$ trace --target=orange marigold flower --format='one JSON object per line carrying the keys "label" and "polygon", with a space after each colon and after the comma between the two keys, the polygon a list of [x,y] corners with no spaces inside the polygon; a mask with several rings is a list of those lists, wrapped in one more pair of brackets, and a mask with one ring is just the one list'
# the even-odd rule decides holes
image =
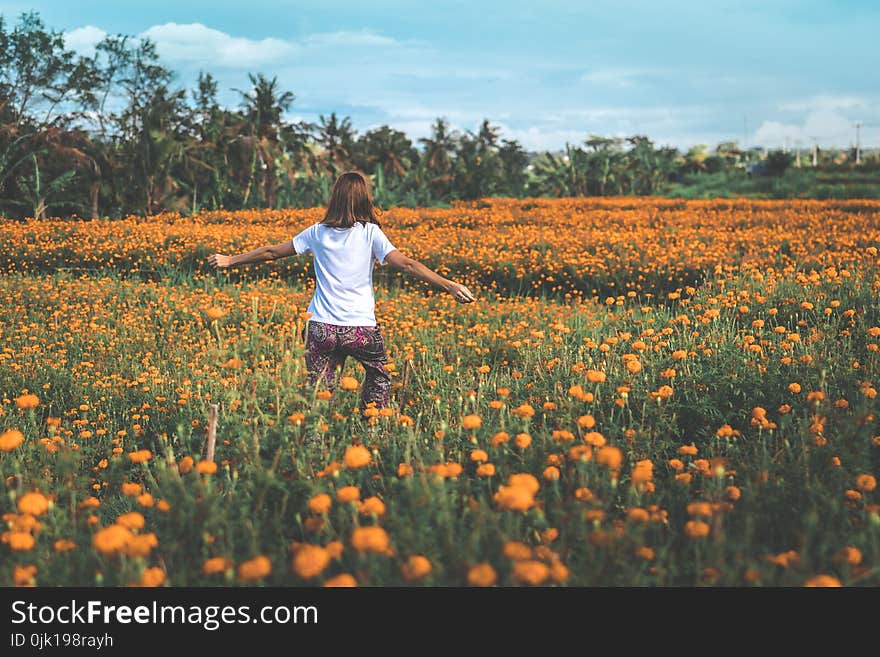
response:
{"label": "orange marigold flower", "polygon": [[409,476],[413,474],[413,468],[408,464],[404,463],[400,463],[398,467],[397,474],[398,478],[404,478]]}
{"label": "orange marigold flower", "polygon": [[234,567],[232,561],[224,557],[213,557],[204,561],[202,568],[203,573],[208,576],[224,573]]}
{"label": "orange marigold flower", "polygon": [[33,535],[27,531],[5,531],[0,536],[0,542],[8,544],[11,550],[16,551],[28,551],[34,548],[35,542]]}
{"label": "orange marigold flower", "polygon": [[527,449],[531,445],[532,441],[532,437],[527,433],[520,433],[515,436],[514,440],[514,444],[520,449]]}
{"label": "orange marigold flower", "polygon": [[595,418],[591,414],[586,414],[579,417],[577,421],[578,426],[583,429],[592,429],[596,424]]}
{"label": "orange marigold flower", "polygon": [[139,530],[143,528],[145,524],[144,516],[138,512],[128,512],[117,517],[116,523],[131,530]]}
{"label": "orange marigold flower", "polygon": [[830,575],[824,574],[820,574],[809,579],[804,583],[804,587],[841,587],[842,585],[839,579]]}
{"label": "orange marigold flower", "polygon": [[710,529],[709,525],[702,521],[690,520],[685,525],[685,534],[689,537],[695,539],[700,539],[708,536]]}
{"label": "orange marigold flower", "polygon": [[190,456],[184,456],[180,461],[178,465],[178,469],[180,473],[186,475],[193,469],[194,465],[194,459]]}
{"label": "orange marigold flower", "polygon": [[30,586],[34,584],[35,577],[38,570],[37,566],[33,565],[28,565],[24,566],[16,565],[13,571],[13,581],[14,585],[19,587]]}
{"label": "orange marigold flower", "polygon": [[119,524],[113,524],[98,531],[93,535],[92,542],[94,550],[105,556],[110,556],[123,553],[133,537],[133,535],[127,527]]}
{"label": "orange marigold flower", "polygon": [[59,539],[54,542],[53,549],[58,553],[64,553],[76,549],[76,543],[71,540],[67,539]]}
{"label": "orange marigold flower", "polygon": [[513,486],[522,486],[532,494],[536,494],[540,490],[540,485],[536,477],[529,473],[518,473],[516,474],[511,474],[508,479],[508,485]]}
{"label": "orange marigold flower", "polygon": [[15,402],[17,407],[20,409],[27,410],[35,408],[39,405],[40,401],[37,395],[31,393],[22,395],[16,398]]}
{"label": "orange marigold flower", "polygon": [[606,375],[604,372],[596,370],[587,370],[586,375],[588,382],[593,384],[600,383],[604,383],[606,380]]}
{"label": "orange marigold flower", "polygon": [[655,557],[655,551],[651,548],[647,546],[642,546],[636,549],[635,554],[637,558],[647,561],[652,561]]}
{"label": "orange marigold flower", "polygon": [[605,446],[600,447],[596,453],[596,462],[607,467],[610,470],[615,471],[620,468],[623,458],[623,454],[619,448],[605,445]]}
{"label": "orange marigold flower", "polygon": [[501,510],[526,511],[534,505],[534,495],[525,486],[501,486],[494,496],[495,502]]}
{"label": "orange marigold flower", "polygon": [[420,580],[430,575],[432,568],[431,562],[424,555],[411,555],[405,563],[400,566],[401,574],[406,581],[411,582]]}
{"label": "orange marigold flower", "polygon": [[351,574],[345,573],[341,573],[326,580],[323,585],[325,587],[357,587],[357,580]]}
{"label": "orange marigold flower", "polygon": [[259,555],[251,559],[240,564],[238,568],[238,577],[241,582],[255,582],[268,576],[272,570],[272,565],[270,559],[263,555]]}
{"label": "orange marigold flower", "polygon": [[511,574],[512,579],[517,582],[533,586],[538,586],[547,580],[550,575],[550,570],[548,566],[542,562],[535,560],[525,560],[514,563]]}
{"label": "orange marigold flower", "polygon": [[347,448],[343,459],[345,466],[351,469],[358,469],[366,466],[370,463],[372,458],[369,450],[365,447],[361,445],[355,445]]}
{"label": "orange marigold flower", "polygon": [[378,517],[384,516],[386,512],[386,507],[383,501],[379,498],[375,496],[371,496],[358,504],[358,512],[362,515],[374,515]]}
{"label": "orange marigold flower", "polygon": [[158,587],[163,585],[166,580],[166,573],[159,567],[151,567],[144,570],[140,580],[140,586],[147,587]]}
{"label": "orange marigold flower", "polygon": [[359,386],[358,380],[353,377],[345,376],[342,376],[339,381],[340,386],[343,390],[352,391],[357,390]]}
{"label": "orange marigold flower", "polygon": [[121,486],[121,490],[124,496],[131,497],[135,497],[141,494],[142,490],[142,486],[139,484],[131,482],[124,482]]}
{"label": "orange marigold flower", "polygon": [[341,488],[337,491],[336,498],[340,504],[344,504],[359,501],[360,499],[360,492],[357,486],[350,485]]}
{"label": "orange marigold flower", "polygon": [[132,452],[128,454],[130,461],[135,464],[141,463],[145,463],[152,458],[152,451],[144,449]]}
{"label": "orange marigold flower", "polygon": [[11,429],[0,433],[0,451],[5,452],[10,452],[20,446],[24,440],[24,436],[21,431],[15,429]]}
{"label": "orange marigold flower", "polygon": [[513,561],[532,559],[533,555],[531,547],[524,543],[519,541],[507,541],[503,546],[502,553],[505,557]]}
{"label": "orange marigold flower", "polygon": [[30,492],[21,496],[18,500],[17,507],[20,513],[29,514],[36,517],[41,515],[49,509],[51,503],[48,497],[38,492]]}
{"label": "orange marigold flower", "polygon": [[383,554],[387,552],[390,545],[390,540],[387,533],[383,528],[376,526],[366,526],[355,528],[351,536],[351,543],[353,548],[357,551],[363,553],[369,552]]}
{"label": "orange marigold flower", "polygon": [[332,505],[332,500],[329,494],[323,493],[319,493],[308,500],[308,508],[312,513],[320,515],[328,513]]}
{"label": "orange marigold flower", "polygon": [[863,492],[872,492],[877,487],[875,476],[868,474],[861,474],[856,479],[856,487]]}
{"label": "orange marigold flower", "polygon": [[491,477],[495,475],[496,471],[494,464],[490,463],[482,463],[476,470],[477,476],[486,478],[487,477]]}
{"label": "orange marigold flower", "polygon": [[467,415],[462,418],[462,428],[469,431],[474,430],[478,428],[482,425],[482,420],[479,415],[470,414],[472,415]]}
{"label": "orange marigold flower", "polygon": [[555,466],[548,466],[543,472],[542,476],[545,480],[550,481],[555,481],[559,479],[561,475],[559,469]]}
{"label": "orange marigold flower", "polygon": [[493,567],[489,564],[484,562],[473,566],[468,570],[467,580],[469,585],[475,587],[489,587],[494,586],[497,581],[497,574]]}
{"label": "orange marigold flower", "polygon": [[854,566],[861,564],[863,556],[861,550],[852,546],[848,546],[841,548],[835,556],[835,561],[849,565]]}
{"label": "orange marigold flower", "polygon": [[292,563],[292,568],[295,574],[303,579],[310,579],[316,577],[322,573],[330,563],[331,557],[328,551],[323,547],[310,544],[305,544],[300,547],[294,556]]}
{"label": "orange marigold flower", "polygon": [[479,449],[477,450],[473,450],[470,454],[470,460],[479,463],[488,461],[488,454],[483,450]]}
{"label": "orange marigold flower", "polygon": [[524,419],[530,418],[534,416],[535,412],[534,408],[530,404],[524,403],[512,410],[512,413]]}
{"label": "orange marigold flower", "polygon": [[212,461],[201,461],[196,465],[196,470],[199,474],[210,475],[216,474],[218,467],[216,462]]}

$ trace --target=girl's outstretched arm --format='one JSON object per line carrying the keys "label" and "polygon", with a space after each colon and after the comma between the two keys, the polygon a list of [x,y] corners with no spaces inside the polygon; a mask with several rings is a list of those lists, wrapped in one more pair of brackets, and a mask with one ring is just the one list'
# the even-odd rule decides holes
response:
{"label": "girl's outstretched arm", "polygon": [[264,262],[296,254],[293,248],[291,240],[286,241],[278,244],[272,244],[260,247],[251,251],[232,256],[215,253],[208,256],[208,263],[215,268],[224,268],[247,264]]}
{"label": "girl's outstretched arm", "polygon": [[404,255],[400,251],[395,249],[386,255],[385,262],[406,273],[411,274],[443,290],[451,295],[460,303],[468,303],[473,302],[475,298],[472,292],[465,286],[441,276],[421,263]]}

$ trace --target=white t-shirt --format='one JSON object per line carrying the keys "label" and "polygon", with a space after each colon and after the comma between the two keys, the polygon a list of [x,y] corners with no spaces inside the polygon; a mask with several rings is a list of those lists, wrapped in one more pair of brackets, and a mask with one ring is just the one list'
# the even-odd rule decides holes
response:
{"label": "white t-shirt", "polygon": [[374,258],[384,265],[386,256],[395,249],[378,225],[356,222],[351,228],[336,228],[317,223],[307,228],[292,239],[292,245],[297,254],[313,253],[316,279],[316,288],[308,309],[314,321],[347,326],[376,326],[372,274]]}

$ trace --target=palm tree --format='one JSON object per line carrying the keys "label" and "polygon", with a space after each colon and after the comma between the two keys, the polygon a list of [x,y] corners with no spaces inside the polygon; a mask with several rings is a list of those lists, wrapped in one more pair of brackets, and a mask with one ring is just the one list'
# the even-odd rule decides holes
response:
{"label": "palm tree", "polygon": [[350,162],[355,139],[355,132],[352,126],[350,117],[345,117],[341,122],[334,111],[328,119],[320,114],[318,129],[318,141],[324,148],[329,170],[334,178],[343,169],[348,168]]}
{"label": "palm tree", "polygon": [[[292,92],[281,92],[278,88],[277,78],[268,79],[262,74],[248,74],[253,88],[247,92],[235,90],[241,95],[245,121],[250,133],[240,138],[241,142],[251,154],[250,173],[251,181],[256,177],[258,167],[262,172],[264,194],[263,200],[270,207],[276,207],[276,161],[283,149],[281,134],[284,123],[282,117],[296,99]],[[249,182],[244,202],[247,203],[251,187]]]}
{"label": "palm tree", "polygon": [[370,131],[358,140],[353,159],[355,164],[364,171],[372,171],[377,167],[381,168],[386,179],[392,185],[404,176],[418,156],[418,153],[407,136],[402,132],[385,125]]}
{"label": "palm tree", "polygon": [[431,137],[418,139],[424,147],[422,158],[429,181],[429,185],[433,194],[438,198],[444,199],[451,193],[452,171],[453,166],[452,159],[452,154],[455,148],[455,135],[450,132],[445,119],[437,118],[432,128]]}

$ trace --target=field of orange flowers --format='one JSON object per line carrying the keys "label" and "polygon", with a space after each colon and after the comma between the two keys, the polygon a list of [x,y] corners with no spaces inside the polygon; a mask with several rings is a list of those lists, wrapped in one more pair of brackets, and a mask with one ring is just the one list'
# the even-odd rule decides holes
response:
{"label": "field of orange flowers", "polygon": [[[209,252],[235,252],[288,238],[321,216],[320,209],[125,218],[119,221],[0,222],[0,474],[5,493],[1,496],[0,585],[716,585],[880,585],[880,425],[876,395],[880,376],[880,201],[676,201],[660,199],[487,200],[446,209],[390,209],[380,219],[394,245],[477,291],[478,302],[464,307],[382,268],[377,271],[377,312],[389,349],[395,386],[392,409],[356,412],[362,371],[349,361],[342,386],[332,394],[306,386],[301,334],[311,290],[309,257],[222,273],[211,272],[204,261]],[[212,403],[219,406],[216,458],[206,459],[206,428]],[[324,447],[302,446],[308,430],[324,435]]]}

